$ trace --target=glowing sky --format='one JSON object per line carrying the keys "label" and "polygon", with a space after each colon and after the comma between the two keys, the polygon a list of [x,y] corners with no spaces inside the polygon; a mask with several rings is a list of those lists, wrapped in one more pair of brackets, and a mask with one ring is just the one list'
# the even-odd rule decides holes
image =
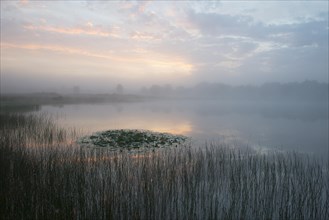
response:
{"label": "glowing sky", "polygon": [[154,84],[192,85],[202,81],[236,84],[258,84],[271,81],[285,82],[309,80],[328,82],[328,1],[275,1],[271,2],[251,1],[140,1],[30,1],[1,1],[1,91],[5,92],[42,90],[57,91],[77,85],[89,91],[109,91],[119,82],[128,87],[137,87]]}

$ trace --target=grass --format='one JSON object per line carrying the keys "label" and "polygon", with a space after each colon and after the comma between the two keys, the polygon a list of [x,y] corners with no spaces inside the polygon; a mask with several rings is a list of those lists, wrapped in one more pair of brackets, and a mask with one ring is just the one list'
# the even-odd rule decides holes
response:
{"label": "grass", "polygon": [[79,136],[78,132],[59,129],[48,116],[20,115],[1,115],[0,138],[0,167],[1,171],[0,190],[0,219],[329,219],[329,183],[328,166],[308,156],[295,153],[273,153],[262,155],[249,150],[233,149],[229,147],[211,144],[198,147],[182,146],[175,148],[166,148],[140,153],[132,153],[128,151],[119,152],[104,148],[87,148],[76,146],[71,140]]}

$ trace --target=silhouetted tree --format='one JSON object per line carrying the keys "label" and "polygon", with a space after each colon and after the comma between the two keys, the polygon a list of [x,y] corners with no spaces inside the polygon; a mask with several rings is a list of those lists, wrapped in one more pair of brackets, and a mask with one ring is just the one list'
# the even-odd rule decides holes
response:
{"label": "silhouetted tree", "polygon": [[119,94],[123,94],[124,90],[123,86],[120,84],[119,83],[116,87],[116,92]]}
{"label": "silhouetted tree", "polygon": [[74,86],[73,89],[73,93],[75,94],[79,94],[80,92],[80,87],[78,86]]}

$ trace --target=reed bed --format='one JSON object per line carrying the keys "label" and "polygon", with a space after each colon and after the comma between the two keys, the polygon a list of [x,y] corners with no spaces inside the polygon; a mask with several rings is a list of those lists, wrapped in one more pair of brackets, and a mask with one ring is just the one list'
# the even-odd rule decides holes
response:
{"label": "reed bed", "polygon": [[72,140],[78,136],[78,132],[58,128],[51,117],[30,115],[1,115],[0,138],[0,167],[1,171],[0,200],[0,219],[329,219],[329,178],[327,165],[309,156],[296,153],[271,153],[264,155],[248,150],[243,150],[217,144],[206,144],[198,147],[182,146],[138,153],[130,151],[114,151],[104,148],[88,148],[76,146]]}

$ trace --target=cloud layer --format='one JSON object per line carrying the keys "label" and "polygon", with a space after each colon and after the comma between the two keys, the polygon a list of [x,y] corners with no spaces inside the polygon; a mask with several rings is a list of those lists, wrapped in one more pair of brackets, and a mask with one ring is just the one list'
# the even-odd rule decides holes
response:
{"label": "cloud layer", "polygon": [[271,81],[287,82],[292,81],[315,80],[328,83],[328,2],[250,2],[191,2],[187,1],[175,2],[142,2],[70,1],[66,2],[48,1],[1,1],[1,78],[6,84],[1,83],[6,90],[22,88],[23,79],[30,79],[26,87],[35,87],[34,80],[47,88],[51,82],[57,87],[80,84],[91,89],[106,89],[118,82],[137,87],[149,84],[159,84],[170,83],[176,85],[192,84],[202,81],[214,81],[235,84],[258,84]]}

